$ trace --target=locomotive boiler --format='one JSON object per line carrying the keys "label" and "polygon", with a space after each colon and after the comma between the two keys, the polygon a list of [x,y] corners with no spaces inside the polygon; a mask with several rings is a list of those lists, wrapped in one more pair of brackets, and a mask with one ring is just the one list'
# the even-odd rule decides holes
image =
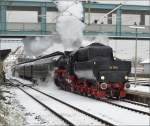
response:
{"label": "locomotive boiler", "polygon": [[121,98],[126,96],[125,89],[125,88],[129,88],[128,79],[131,69],[131,62],[129,61],[123,61],[119,59],[113,57],[113,52],[111,47],[98,43],[94,43],[86,47],[81,48],[75,51],[67,52],[64,53],[64,55],[60,57],[56,63],[57,70],[55,70],[55,81],[56,85],[65,90],[67,90],[72,92],[76,92],[81,94],[93,96],[97,98],[104,97],[112,97]]}

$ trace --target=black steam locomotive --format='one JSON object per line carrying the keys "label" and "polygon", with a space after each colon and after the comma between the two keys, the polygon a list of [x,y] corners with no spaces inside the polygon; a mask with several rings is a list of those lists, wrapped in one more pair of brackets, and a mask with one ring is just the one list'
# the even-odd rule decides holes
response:
{"label": "black steam locomotive", "polygon": [[[98,43],[94,43],[90,45],[85,47],[82,47],[75,51],[65,51],[64,53],[58,52],[56,52],[45,57],[40,57],[39,59],[43,59],[43,60],[48,57],[52,57],[57,55],[61,56],[56,60],[49,63],[44,64],[43,66],[40,63],[40,68],[38,68],[38,65],[33,65],[33,62],[30,67],[30,65],[23,65],[27,63],[24,63],[20,64],[16,69],[21,77],[23,76],[24,77],[32,79],[34,77],[36,77],[31,74],[34,73],[38,73],[38,78],[40,78],[40,74],[41,72],[41,77],[46,77],[46,76],[43,72],[47,74],[48,73],[48,69],[51,64],[55,69],[54,80],[57,86],[64,90],[68,90],[67,91],[79,93],[84,95],[88,95],[92,96],[96,98],[109,97],[114,97],[121,98],[126,96],[125,89],[125,88],[129,88],[128,79],[131,69],[131,62],[129,61],[123,61],[119,59],[113,57],[113,52],[111,47]],[[37,59],[36,59],[37,62],[39,60]],[[29,61],[32,62],[34,61]]]}
{"label": "black steam locomotive", "polygon": [[125,97],[126,94],[124,88],[129,88],[128,79],[131,69],[131,62],[127,61],[122,61],[119,59],[113,57],[113,52],[111,47],[102,44],[96,43],[94,43],[86,47],[81,48],[76,51],[69,52],[65,52],[64,55],[59,58],[56,63],[57,70],[55,72],[55,84],[65,90],[67,90],[73,92],[77,92],[81,94],[94,96],[94,97],[98,98],[103,97]]}

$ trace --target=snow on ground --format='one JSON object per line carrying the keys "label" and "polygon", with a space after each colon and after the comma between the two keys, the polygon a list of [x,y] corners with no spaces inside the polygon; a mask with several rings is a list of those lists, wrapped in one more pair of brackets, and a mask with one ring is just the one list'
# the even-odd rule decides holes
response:
{"label": "snow on ground", "polygon": [[[105,120],[111,121],[112,122],[117,125],[148,125],[149,123],[149,118],[148,116],[137,113],[127,110],[117,107],[89,98],[75,94],[58,89],[51,78],[50,78],[44,82],[46,83],[38,81],[39,85],[35,87],[53,96],[81,109],[86,111],[99,117]],[[25,96],[20,92],[16,90],[16,94],[18,94],[16,98],[20,103],[21,105],[25,106],[27,112],[35,113],[36,112],[35,109],[36,109],[40,106],[35,107],[36,106],[34,101],[28,100],[27,96]],[[45,116],[43,114],[46,112],[42,110],[37,110],[41,113],[36,113],[35,115],[41,114],[40,117],[43,121],[43,116],[45,120]],[[34,120],[33,117],[28,119],[26,120]],[[34,109],[33,110],[33,106],[34,104]],[[37,123],[37,120],[34,122]],[[48,122],[46,121],[44,120],[44,122]],[[25,99],[27,100],[24,100]],[[26,102],[27,101],[29,102]]]}
{"label": "snow on ground", "polygon": [[[50,77],[48,78],[47,78],[46,82],[40,82],[42,81],[38,80],[39,85],[35,88],[37,88],[46,92],[49,94],[54,96],[69,103],[89,112],[104,119],[112,122],[116,124],[126,125],[130,124],[131,125],[144,125],[148,124],[148,116],[139,115],[139,114],[128,111],[117,107],[111,106],[105,103],[81,96],[61,90],[59,90],[57,86],[54,83],[52,78]],[[23,93],[24,92],[19,91],[16,89],[17,90],[12,90],[15,92],[16,96],[15,96],[17,103],[19,103],[18,107],[27,114],[24,114],[27,121],[27,123],[32,124],[50,124],[54,121],[51,122],[49,122],[47,121],[51,118],[45,118],[48,113],[43,110],[41,106],[34,101]],[[134,85],[131,85],[131,88],[128,90],[136,90],[140,91],[149,92],[149,88],[145,86],[141,86],[137,85],[135,88]],[[33,85],[32,84],[32,82],[16,77],[12,77],[11,72],[8,74],[10,79],[16,79],[25,84]],[[128,115],[127,116],[124,120],[124,115]],[[34,108],[33,110],[33,106],[34,104]],[[142,110],[140,107],[139,110],[141,109]],[[61,123],[62,122],[58,123],[61,124]]]}
{"label": "snow on ground", "polygon": [[128,90],[138,91],[143,92],[150,93],[150,86],[143,86],[139,85],[135,86],[134,84],[131,84],[130,88]]}
{"label": "snow on ground", "polygon": [[130,77],[129,80],[131,82],[130,86],[131,85],[129,89],[128,90],[138,91],[143,92],[150,93],[150,86],[146,86],[142,86],[142,84],[147,84],[148,85],[149,84],[150,85],[150,78],[141,78],[139,77],[135,80],[137,81],[137,85],[135,87],[134,81],[134,77]]}
{"label": "snow on ground", "polygon": [[16,104],[16,99],[15,101],[13,92],[9,92],[10,88],[8,86],[7,88],[3,86],[0,86],[0,89],[6,92],[3,93],[3,95],[5,98],[4,102],[1,98],[0,101],[0,126],[20,126],[25,125],[26,122],[25,121],[24,115],[21,109],[19,109],[19,107],[21,108],[22,106],[18,106],[18,104]]}
{"label": "snow on ground", "polygon": [[[53,96],[77,107],[86,111],[103,119],[112,122],[117,125],[148,125],[149,123],[149,118],[148,116],[137,113],[117,107],[89,98],[75,94],[61,90],[55,85],[52,78],[48,78],[45,82],[38,81],[39,85],[35,87]],[[44,109],[37,103],[30,98],[22,92],[17,89],[13,90],[16,95],[16,99],[23,108],[24,113],[28,113],[24,115],[28,115],[29,116],[25,116],[28,123],[31,124],[32,121],[32,124],[51,124],[53,121],[52,122],[47,122],[51,120],[50,116],[48,116],[49,113]],[[26,83],[26,81],[22,80],[22,82]],[[55,122],[57,122],[58,121],[54,121]],[[58,123],[61,124],[61,123],[62,122]],[[34,108],[33,106],[34,104]]]}
{"label": "snow on ground", "polygon": [[[11,99],[11,103],[13,104],[15,109],[21,113],[22,118],[24,118],[24,124],[22,124],[26,126],[33,125],[51,125],[66,125],[63,121],[58,118],[53,114],[49,111],[47,110],[42,106],[34,100],[28,96],[20,90],[17,88],[13,88],[9,90],[14,94],[14,98]],[[30,85],[34,84],[32,82],[16,77],[12,77],[10,74],[9,78],[10,77],[9,79],[16,79],[24,84]],[[13,123],[17,125],[18,123],[19,122],[15,123]]]}
{"label": "snow on ground", "polygon": [[[52,78],[48,78],[45,82],[38,81],[39,85],[35,87],[53,96],[81,109],[86,111],[99,117],[105,120],[111,121],[112,122],[117,125],[148,125],[149,123],[149,118],[148,116],[136,113],[117,107],[89,98],[75,94],[61,90],[55,85]],[[47,124],[53,124],[53,122],[56,122],[60,124],[62,123],[58,121],[51,121],[51,117],[49,112],[44,109],[37,103],[22,92],[17,89],[13,89],[16,95],[15,97],[19,104],[19,106],[23,106],[20,108],[24,107],[22,111],[28,114],[25,114],[25,118],[28,124],[38,124],[42,125]],[[22,81],[22,83],[27,84],[27,81],[19,78],[14,78],[17,79],[18,79]],[[138,86],[135,88],[131,86],[131,89],[135,89],[134,90],[139,88],[139,86]],[[140,86],[141,88],[145,88],[145,86]],[[30,84],[32,84],[31,81]],[[146,90],[144,89],[143,89],[144,91]],[[142,110],[140,107],[139,110],[141,109]],[[33,106],[34,104],[34,108]]]}
{"label": "snow on ground", "polygon": [[26,121],[25,125],[27,126],[32,125],[41,125],[39,126],[44,125],[44,126],[49,125],[65,125],[65,123],[59,119],[57,117],[47,110],[42,106],[34,100],[21,91],[21,90],[15,88],[10,91],[13,91],[15,94],[15,98],[16,104],[15,102],[17,109],[19,109],[24,113],[25,121]]}
{"label": "snow on ground", "polygon": [[149,113],[150,109],[145,107],[134,104],[121,101],[116,101],[112,100],[111,102],[118,104],[122,106],[133,108],[137,110],[139,110]]}
{"label": "snow on ground", "polygon": [[88,112],[100,117],[104,119],[115,123],[115,124],[124,125],[148,125],[149,123],[149,117],[141,114],[136,113],[123,109],[114,106],[108,105],[110,104],[105,103],[92,99],[82,96],[80,96],[76,94],[71,93],[61,90],[54,88],[56,89],[51,88],[54,87],[54,83],[53,82],[49,82],[50,85],[46,86],[38,86],[37,88],[48,93],[49,94],[58,98],[62,100],[67,102],[68,103],[87,111]]}
{"label": "snow on ground", "polygon": [[17,77],[13,77],[13,76],[9,79],[13,79],[17,80],[22,83],[26,85],[33,85],[33,83],[27,80],[22,79]]}
{"label": "snow on ground", "polygon": [[38,92],[31,89],[28,89],[27,87],[26,91],[34,97],[35,97],[47,106],[51,108],[53,110],[58,113],[65,118],[66,118],[74,124],[77,125],[102,125],[102,126],[105,125],[100,122],[94,119],[92,119],[89,117],[71,108],[59,102],[44,95]]}

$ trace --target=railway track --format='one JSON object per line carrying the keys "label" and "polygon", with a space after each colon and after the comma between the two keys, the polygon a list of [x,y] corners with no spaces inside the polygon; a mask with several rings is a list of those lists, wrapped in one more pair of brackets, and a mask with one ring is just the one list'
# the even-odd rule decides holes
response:
{"label": "railway track", "polygon": [[[75,125],[108,125],[112,126],[117,125],[112,123],[95,116],[78,108],[75,107],[56,98],[45,93],[33,88],[26,85],[23,86],[25,86],[29,89],[27,90],[24,89],[20,87],[17,87],[33,99],[39,103],[47,109],[57,116],[65,122],[66,122],[66,124],[74,126]],[[49,103],[54,104],[52,103],[56,104],[56,105],[59,110],[59,113],[56,109],[49,107],[49,105],[45,103],[41,100],[40,101],[39,97],[46,97],[43,99],[49,98]],[[60,111],[59,107],[60,108],[63,110],[71,111],[71,112],[73,116],[74,117],[68,117],[69,114],[65,113],[64,111]],[[22,86],[22,83],[21,82],[17,82],[20,83]],[[76,118],[76,120],[75,120],[72,118]],[[57,105],[56,103],[57,101]]]}
{"label": "railway track", "polygon": [[125,102],[130,103],[136,105],[143,106],[141,107],[149,108],[150,106],[147,105],[149,104],[146,104],[138,102],[133,101],[126,99],[121,99],[119,100]]}
{"label": "railway track", "polygon": [[[124,100],[119,100],[109,99],[105,100],[107,99],[96,99],[94,100],[99,100],[108,104],[110,104],[117,107],[125,109],[139,113],[150,116],[150,107],[148,105],[144,104],[140,103],[142,104],[136,102]],[[125,102],[126,104],[127,105],[124,104]],[[86,96],[89,97],[91,96]],[[80,95],[79,93],[78,95]],[[138,109],[135,109],[136,108]]]}
{"label": "railway track", "polygon": [[139,113],[150,116],[150,108],[146,106],[143,106],[132,103],[126,102],[128,101],[124,101],[120,100],[122,101],[110,100],[106,100],[108,101],[103,101],[105,102],[113,105],[121,108],[133,111]]}
{"label": "railway track", "polygon": [[[8,87],[9,86],[15,86],[13,87],[21,86],[25,86],[27,85],[23,83],[16,79],[6,79]],[[32,86],[31,84],[30,86]],[[29,86],[29,85],[28,84],[28,86]]]}
{"label": "railway track", "polygon": [[[149,110],[148,106],[145,106],[139,103],[135,104],[133,103],[134,102],[130,103],[128,101],[122,101],[106,100],[101,100],[101,101],[106,103],[109,104],[113,105],[114,106],[122,108],[128,110],[138,113],[150,116]],[[98,118],[92,114],[92,115],[82,110],[80,110],[80,109],[73,106],[64,102],[65,101],[61,101],[61,100],[47,94],[43,92],[33,88],[25,85],[24,84],[20,84],[23,85],[35,91],[39,92],[44,95],[50,97],[55,100],[58,101],[62,102],[64,105],[68,105],[70,106],[77,111],[83,111],[80,113],[84,113],[86,115],[90,116],[95,119],[103,123],[104,124],[111,125],[115,125],[111,123],[106,121],[99,118]],[[138,107],[143,107],[141,111],[141,108],[140,109],[136,109],[133,107],[137,106],[135,107],[139,106]],[[128,102],[128,105],[121,105],[122,103],[123,102],[127,104],[127,102]],[[147,109],[148,110],[143,110],[143,109]],[[132,103],[132,108],[131,106]]]}
{"label": "railway track", "polygon": [[[132,104],[130,101],[130,103],[124,100],[120,100],[120,101],[112,99],[106,99],[108,100],[102,99],[96,99],[99,100],[108,104],[110,104],[117,107],[125,109],[139,113],[150,116],[150,108],[148,106],[132,102]],[[135,109],[136,106],[137,109]]]}
{"label": "railway track", "polygon": [[[148,105],[144,104],[140,103],[142,104],[134,102],[125,100],[121,100],[107,99],[108,100],[102,99],[94,99],[96,100],[100,100],[102,102],[106,102],[104,103],[110,104],[117,107],[125,109],[139,113],[150,116],[150,107]],[[126,105],[124,104],[122,103],[126,103]],[[135,109],[136,106],[137,109]],[[80,95],[79,93],[78,95]],[[88,95],[87,97],[89,97]]]}
{"label": "railway track", "polygon": [[23,91],[23,92],[29,96],[37,102],[48,110],[59,118],[67,124],[73,126],[75,126],[72,122],[68,120],[55,111],[48,106],[46,105],[42,102],[27,92],[23,89],[19,87],[18,86],[19,89]]}
{"label": "railway track", "polygon": [[150,108],[150,93],[149,92],[145,92],[134,90],[127,90],[127,97],[125,97],[129,100],[130,100],[142,103],[148,105]]}
{"label": "railway track", "polygon": [[[135,107],[133,106],[132,105],[133,108],[128,108],[127,106],[130,106],[129,102],[128,105],[126,102],[126,106],[124,105],[124,106],[119,104],[117,100],[117,102],[115,101],[114,103],[114,99],[112,102],[111,100],[111,104],[109,100],[109,103],[107,100],[107,104],[108,103],[114,106],[122,108],[128,110],[141,114],[150,116],[149,109],[148,107],[139,106],[137,107],[140,107],[138,111],[138,109],[133,109]],[[66,105],[66,104],[70,106],[74,109],[78,111],[80,111],[86,115],[91,116],[91,114],[88,113],[82,110],[80,110],[80,109],[73,106],[69,104],[64,102],[65,101],[61,101],[61,100],[47,94],[43,92],[33,88],[32,89],[41,93],[49,97],[49,96],[55,99],[56,100],[61,102]],[[93,114],[92,117],[93,118],[100,121],[103,121],[95,116],[93,117]],[[115,124],[111,124],[107,122],[102,122],[105,124],[109,125],[113,125]],[[145,110],[140,110],[141,109],[147,109]]]}
{"label": "railway track", "polygon": [[[144,105],[143,105],[139,103],[131,102],[131,100],[129,104],[129,101],[122,100],[120,101],[116,100],[118,101],[107,99],[109,100],[97,99],[101,101],[112,105],[115,106],[125,109],[139,113],[150,116],[150,111],[148,106]],[[40,91],[24,84],[20,82],[17,80],[13,79],[13,81],[17,81],[15,82],[20,83],[18,85],[26,86],[33,89],[34,90],[39,91],[39,92],[44,94],[45,95],[50,96],[48,95],[47,94]],[[52,96],[50,97],[56,99],[54,100],[59,100],[60,102],[60,100],[53,97]],[[124,104],[125,103],[127,104]],[[135,109],[136,108],[138,109]]]}

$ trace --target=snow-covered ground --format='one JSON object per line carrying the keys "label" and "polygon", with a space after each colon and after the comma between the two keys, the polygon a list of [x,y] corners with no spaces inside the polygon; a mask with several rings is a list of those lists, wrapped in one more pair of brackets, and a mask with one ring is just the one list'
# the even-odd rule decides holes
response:
{"label": "snow-covered ground", "polygon": [[[117,125],[148,125],[149,123],[149,118],[148,116],[137,113],[120,108],[99,101],[75,94],[60,90],[56,87],[51,78],[44,83],[38,81],[39,85],[35,88],[37,88],[51,95],[64,101],[88,112],[105,120],[107,120]],[[12,90],[16,95],[15,94],[16,105],[17,109],[18,109],[23,112],[23,115],[25,119],[25,124],[28,125],[64,125],[64,122],[63,122],[54,116],[53,118],[49,118],[53,116],[51,115],[53,114],[48,111],[46,111],[43,107],[33,100],[28,96],[18,89],[12,89]],[[10,72],[7,77],[14,79],[17,79],[23,83],[26,84],[32,85],[32,83],[28,81],[16,77],[12,77]],[[132,84],[130,90],[134,90],[149,91],[145,86],[138,86],[135,88]],[[139,108],[140,111],[144,108]],[[48,101],[49,103],[48,99],[44,99]],[[59,109],[61,109],[60,106]],[[58,120],[60,121],[55,121]]]}
{"label": "snow-covered ground", "polygon": [[150,86],[143,86],[139,85],[135,86],[136,85],[132,84],[129,90],[133,91],[137,91],[142,92],[150,93]]}
{"label": "snow-covered ground", "polygon": [[[8,86],[7,88],[3,86],[0,86],[0,90],[4,91],[3,94],[3,95],[5,98],[5,100],[2,100],[0,96],[0,126],[20,126],[25,125],[26,121],[25,122],[25,117],[23,111],[22,112],[23,107],[23,106],[18,104],[17,105],[18,101],[16,101],[14,94],[12,91],[10,92],[9,93],[10,89]],[[20,109],[21,107],[22,109]]]}
{"label": "snow-covered ground", "polygon": [[79,112],[74,109],[67,106],[53,99],[49,98],[49,97],[42,94],[34,90],[27,88],[26,91],[34,97],[35,97],[47,106],[49,107],[56,112],[60,114],[59,115],[63,116],[65,118],[70,121],[75,125],[95,125],[93,126],[98,125],[103,125],[102,123],[84,114]]}
{"label": "snow-covered ground", "polygon": [[110,102],[115,103],[119,105],[124,106],[130,108],[131,108],[145,112],[149,113],[149,111],[150,111],[148,107],[145,107],[134,104],[126,102],[120,101],[115,101],[113,100]]}
{"label": "snow-covered ground", "polygon": [[14,76],[10,77],[10,79],[18,80],[20,82],[26,85],[33,85],[33,83],[27,80],[21,79],[23,78],[16,77],[12,77]]}
{"label": "snow-covered ground", "polygon": [[45,92],[62,100],[67,102],[68,103],[80,108],[87,111],[88,112],[100,117],[104,119],[105,120],[107,120],[115,122],[116,124],[123,125],[148,125],[149,121],[149,117],[141,114],[136,113],[123,109],[114,106],[110,106],[109,104],[98,101],[82,96],[80,96],[76,94],[71,93],[61,90],[55,88],[55,90],[52,88],[50,87],[54,87],[54,85],[52,81],[51,84],[49,83],[51,86],[48,86],[48,87],[44,85],[45,86],[36,87],[39,89]]}
{"label": "snow-covered ground", "polygon": [[[150,93],[150,83],[150,78],[137,78],[136,82],[137,80],[137,84],[135,86],[134,78],[133,77],[129,79],[131,83],[131,86],[128,90],[138,91],[143,92]],[[146,84],[149,85],[149,86],[142,86],[142,84]]]}
{"label": "snow-covered ground", "polygon": [[[117,125],[148,125],[149,123],[149,118],[148,116],[137,113],[130,111],[117,107],[110,105],[106,103],[101,102],[96,100],[75,94],[61,90],[56,87],[52,80],[48,80],[50,81],[47,83],[40,83],[40,85],[35,88],[37,88],[49,94],[66,102],[81,109],[99,117],[105,120],[111,121],[112,122]],[[25,102],[27,101],[23,99],[30,99],[25,97],[27,97],[28,96],[24,96],[20,91],[20,94],[18,90],[15,90],[16,94],[18,94],[17,98],[21,105],[26,106],[26,111],[28,112],[33,111],[33,113],[36,113],[30,108],[33,108],[33,104],[35,106],[35,103],[31,101],[29,102]],[[39,116],[43,119],[42,117],[46,118],[44,117],[46,116],[42,116],[43,113],[43,110],[38,109],[39,113],[37,113],[34,115],[38,115],[40,112],[41,116]],[[33,118],[33,117],[29,119],[27,117],[27,120],[32,120]],[[38,107],[34,107],[34,109],[38,108]],[[46,122],[48,121],[43,121]],[[60,109],[59,107],[58,109]]]}
{"label": "snow-covered ground", "polygon": [[42,106],[34,100],[28,96],[20,90],[15,88],[14,87],[11,91],[15,93],[15,98],[17,106],[16,107],[22,111],[25,118],[26,123],[25,124],[26,126],[33,125],[45,125],[43,126],[48,125],[64,125],[66,124],[50,112],[47,110]]}

